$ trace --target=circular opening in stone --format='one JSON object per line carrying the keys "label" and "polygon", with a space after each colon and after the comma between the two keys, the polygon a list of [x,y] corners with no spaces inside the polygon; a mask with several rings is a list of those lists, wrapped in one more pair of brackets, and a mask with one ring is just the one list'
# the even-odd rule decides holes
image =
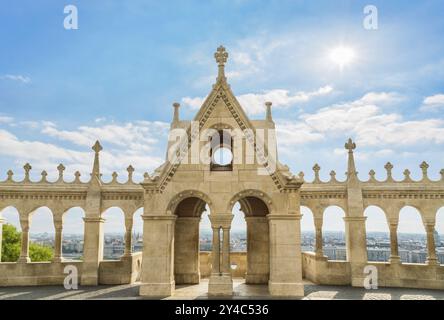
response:
{"label": "circular opening in stone", "polygon": [[221,147],[223,148],[219,148],[214,152],[213,157],[213,163],[223,166],[231,164],[231,163],[233,159],[233,155],[230,149],[225,147]]}

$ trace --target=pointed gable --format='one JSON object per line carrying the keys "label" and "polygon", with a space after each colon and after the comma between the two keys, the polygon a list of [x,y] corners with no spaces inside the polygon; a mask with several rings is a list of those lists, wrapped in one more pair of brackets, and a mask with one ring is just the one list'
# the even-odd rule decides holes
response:
{"label": "pointed gable", "polygon": [[[216,113],[218,117],[228,117],[234,119],[238,126],[242,130],[250,129],[253,133],[255,128],[236,98],[226,80],[224,67],[228,57],[224,47],[220,46],[215,54],[216,61],[218,62],[218,75],[217,80],[210,93],[194,118],[194,122],[199,123],[199,130],[204,129],[207,122]],[[168,162],[162,166],[162,171],[155,181],[150,181],[155,185],[159,192],[163,191],[171,180],[179,167],[182,160],[179,156],[174,162]],[[290,188],[299,187],[300,183],[288,178],[281,173],[277,167],[277,162],[273,170],[269,170],[266,161],[261,162],[266,163],[264,166],[268,171],[270,177],[278,189],[282,191],[286,185]],[[187,137],[181,142],[179,154],[186,154],[190,148],[194,139],[199,139],[198,133],[191,132],[191,124],[187,129]],[[257,156],[264,160],[267,153],[266,146],[256,145],[255,136],[250,134],[245,136],[249,143],[255,148]]]}

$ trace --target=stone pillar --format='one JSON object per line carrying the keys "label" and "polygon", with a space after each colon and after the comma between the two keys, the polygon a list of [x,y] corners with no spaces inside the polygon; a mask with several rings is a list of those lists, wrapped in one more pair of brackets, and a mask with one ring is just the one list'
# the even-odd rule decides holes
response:
{"label": "stone pillar", "polygon": [[212,245],[212,274],[219,276],[221,271],[220,268],[220,228],[219,226],[217,227],[212,227],[213,234]]}
{"label": "stone pillar", "polygon": [[103,227],[104,219],[100,217],[88,217],[88,211],[87,213],[87,217],[84,218],[84,237],[83,260],[83,269],[81,277],[81,285],[99,285],[99,265],[103,258],[103,238],[104,240]]}
{"label": "stone pillar", "polygon": [[348,216],[344,218],[345,224],[347,255],[347,260],[350,264],[352,277],[351,282],[352,286],[363,287],[365,278],[364,269],[367,264],[367,254],[366,233],[365,226],[366,216]]}
{"label": "stone pillar", "polygon": [[[233,218],[233,214],[221,214],[213,213],[209,215],[213,231],[213,261],[212,272],[209,281],[208,294],[214,296],[221,296],[232,295],[233,291],[233,284],[231,274],[230,257],[229,259],[230,250],[229,235],[231,224]],[[224,230],[223,231],[222,256],[222,265],[220,265],[220,229]]]}
{"label": "stone pillar", "polygon": [[322,230],[323,222],[323,218],[322,216],[320,217],[314,217],[315,231],[315,255],[318,257],[324,257],[323,250],[323,239]]}
{"label": "stone pillar", "polygon": [[246,217],[247,227],[247,260],[246,283],[249,284],[267,284],[269,280],[269,268],[270,264],[269,253],[269,226],[267,217],[256,217],[250,216]]}
{"label": "stone pillar", "polygon": [[426,263],[429,265],[439,265],[439,262],[437,258],[434,234],[435,230],[435,221],[425,221],[424,224],[426,230],[427,236],[427,246],[428,252],[427,259]]}
{"label": "stone pillar", "polygon": [[2,260],[1,261],[2,257],[2,235],[3,229],[4,219],[1,218],[1,214],[0,216],[0,263]]}
{"label": "stone pillar", "polygon": [[29,239],[30,219],[31,219],[29,215],[25,216],[27,217],[21,218],[20,217],[20,222],[22,231],[21,242],[21,252],[20,256],[18,260],[19,263],[28,263],[31,261],[29,255]]}
{"label": "stone pillar", "polygon": [[301,245],[300,222],[302,215],[296,213],[294,214],[270,214],[267,216],[269,221],[270,243],[270,277],[268,285],[270,294],[274,296],[283,296],[304,297],[304,287],[302,281],[302,262]]}
{"label": "stone pillar", "polygon": [[174,275],[176,284],[197,284],[200,282],[199,253],[199,229],[200,217],[178,217],[175,224],[174,259]]}
{"label": "stone pillar", "polygon": [[132,251],[132,243],[133,237],[132,239],[133,222],[133,218],[132,216],[128,218],[125,218],[125,246],[124,253],[122,257],[122,258],[126,258],[131,257]]}
{"label": "stone pillar", "polygon": [[[141,296],[158,297],[162,297],[171,296],[174,292],[175,287],[174,274],[174,236],[176,216],[172,214],[154,215],[144,213],[142,217],[144,221],[143,238],[143,251],[141,284],[139,292]],[[146,207],[144,212],[149,212]]]}
{"label": "stone pillar", "polygon": [[55,233],[54,254],[53,262],[62,262],[62,237],[63,223],[62,219],[54,219]]}
{"label": "stone pillar", "polygon": [[231,275],[230,251],[230,227],[226,226],[222,228],[223,234],[222,256],[222,266],[221,270],[222,274],[226,276]]}
{"label": "stone pillar", "polygon": [[398,226],[398,221],[396,220],[391,219],[390,221],[389,219],[390,242],[391,253],[389,261],[392,264],[399,264],[401,261],[399,254],[398,238],[397,234]]}

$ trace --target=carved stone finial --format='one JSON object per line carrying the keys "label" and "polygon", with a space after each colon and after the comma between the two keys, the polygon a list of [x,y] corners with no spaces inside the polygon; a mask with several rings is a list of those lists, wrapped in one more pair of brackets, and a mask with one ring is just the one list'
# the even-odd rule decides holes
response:
{"label": "carved stone finial", "polygon": [[30,181],[29,176],[30,178],[30,171],[32,168],[32,166],[28,163],[26,163],[23,168],[24,168],[25,172],[25,181]]}
{"label": "carved stone finial", "polygon": [[93,144],[92,150],[96,152],[94,153],[98,153],[103,150],[103,149],[99,141],[97,140],[94,145]]}
{"label": "carved stone finial", "polygon": [[427,162],[423,161],[420,166],[421,169],[423,174],[423,179],[428,179],[428,170],[429,166]]}
{"label": "carved stone finial", "polygon": [[63,181],[63,174],[66,168],[65,167],[63,164],[59,164],[59,167],[58,165],[57,169],[59,173],[59,176],[58,181],[61,182]]}
{"label": "carved stone finial", "polygon": [[41,181],[42,182],[47,182],[47,176],[48,174],[44,169],[41,173],[42,178]]}
{"label": "carved stone finial", "polygon": [[99,141],[97,140],[92,149],[95,153],[94,162],[93,164],[92,177],[95,177],[100,180],[101,175],[100,173],[99,154],[103,149]]}
{"label": "carved stone finial", "polygon": [[221,46],[218,47],[216,52],[214,55],[215,58],[218,65],[222,65],[222,67],[226,63],[228,58],[228,54],[226,51],[225,47],[221,45]]}
{"label": "carved stone finial", "polygon": [[376,179],[375,177],[376,173],[372,168],[369,172],[370,181],[375,181]]}
{"label": "carved stone finial", "polygon": [[389,162],[383,167],[386,169],[387,173],[387,180],[392,180],[392,173],[393,165]]}
{"label": "carved stone finial", "polygon": [[349,153],[351,153],[356,149],[356,145],[350,137],[348,141],[345,145],[346,150],[347,149]]}
{"label": "carved stone finial", "polygon": [[444,182],[444,170],[443,168],[440,172],[442,182],[443,180]]}
{"label": "carved stone finial", "polygon": [[112,174],[112,182],[117,182],[117,178],[118,176],[117,172],[114,171]]}
{"label": "carved stone finial", "polygon": [[174,112],[173,119],[173,123],[175,123],[179,122],[179,112],[180,104],[176,102],[174,103],[173,104]]}
{"label": "carved stone finial", "polygon": [[350,183],[354,183],[358,180],[356,168],[354,159],[353,150],[357,149],[356,148],[356,145],[350,137],[347,142],[344,146],[348,151],[348,156],[347,173],[347,182]]}
{"label": "carved stone finial", "polygon": [[214,55],[215,58],[217,63],[218,63],[218,76],[217,81],[226,81],[224,69],[225,63],[226,63],[228,58],[228,54],[223,46],[219,46],[217,49],[216,53]]}
{"label": "carved stone finial", "polygon": [[300,171],[302,172],[299,172],[298,176],[301,181],[304,181],[304,176],[305,176],[304,172]]}
{"label": "carved stone finial", "polygon": [[268,121],[272,121],[272,111],[271,113],[272,102],[265,102],[266,110],[266,120]]}
{"label": "carved stone finial", "polygon": [[7,181],[12,182],[13,180],[13,176],[14,174],[12,170],[8,170],[7,175]]}
{"label": "carved stone finial", "polygon": [[145,172],[143,176],[146,181],[147,181],[151,180],[151,178],[148,172]]}
{"label": "carved stone finial", "polygon": [[410,174],[411,174],[410,170],[406,169],[403,173],[405,178],[404,177],[404,181],[411,181],[411,179]]}
{"label": "carved stone finial", "polygon": [[133,174],[135,170],[131,164],[127,169],[128,175],[128,183],[134,182],[133,181]]}
{"label": "carved stone finial", "polygon": [[333,169],[330,173],[331,181],[334,182],[337,180],[336,177],[336,173]]}
{"label": "carved stone finial", "polygon": [[74,174],[75,178],[75,182],[78,183],[82,182],[80,180],[81,173],[78,171],[77,170]]}
{"label": "carved stone finial", "polygon": [[320,182],[320,180],[319,173],[321,168],[320,167],[318,164],[315,164],[313,168],[312,168],[315,174],[315,178],[314,182]]}

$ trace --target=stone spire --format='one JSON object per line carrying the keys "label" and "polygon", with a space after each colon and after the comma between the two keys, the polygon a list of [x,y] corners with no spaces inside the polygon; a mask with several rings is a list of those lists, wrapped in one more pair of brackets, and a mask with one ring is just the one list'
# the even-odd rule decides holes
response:
{"label": "stone spire", "polygon": [[345,145],[345,147],[348,151],[348,159],[347,176],[347,180],[351,180],[353,178],[357,178],[357,173],[355,165],[353,150],[356,149],[356,144],[352,141],[351,137]]}
{"label": "stone spire", "polygon": [[272,111],[271,113],[272,102],[265,102],[266,110],[266,120],[268,121],[272,121]]}
{"label": "stone spire", "polygon": [[173,123],[177,124],[179,121],[179,112],[180,104],[176,102],[174,103],[173,104],[174,112],[173,119]]}
{"label": "stone spire", "polygon": [[223,81],[224,83],[226,80],[224,68],[228,58],[228,54],[223,46],[219,46],[214,56],[218,65],[218,73],[217,82]]}
{"label": "stone spire", "polygon": [[92,176],[97,178],[100,179],[100,171],[99,154],[102,149],[103,149],[99,141],[97,140],[92,149],[95,153],[95,155],[93,167]]}

